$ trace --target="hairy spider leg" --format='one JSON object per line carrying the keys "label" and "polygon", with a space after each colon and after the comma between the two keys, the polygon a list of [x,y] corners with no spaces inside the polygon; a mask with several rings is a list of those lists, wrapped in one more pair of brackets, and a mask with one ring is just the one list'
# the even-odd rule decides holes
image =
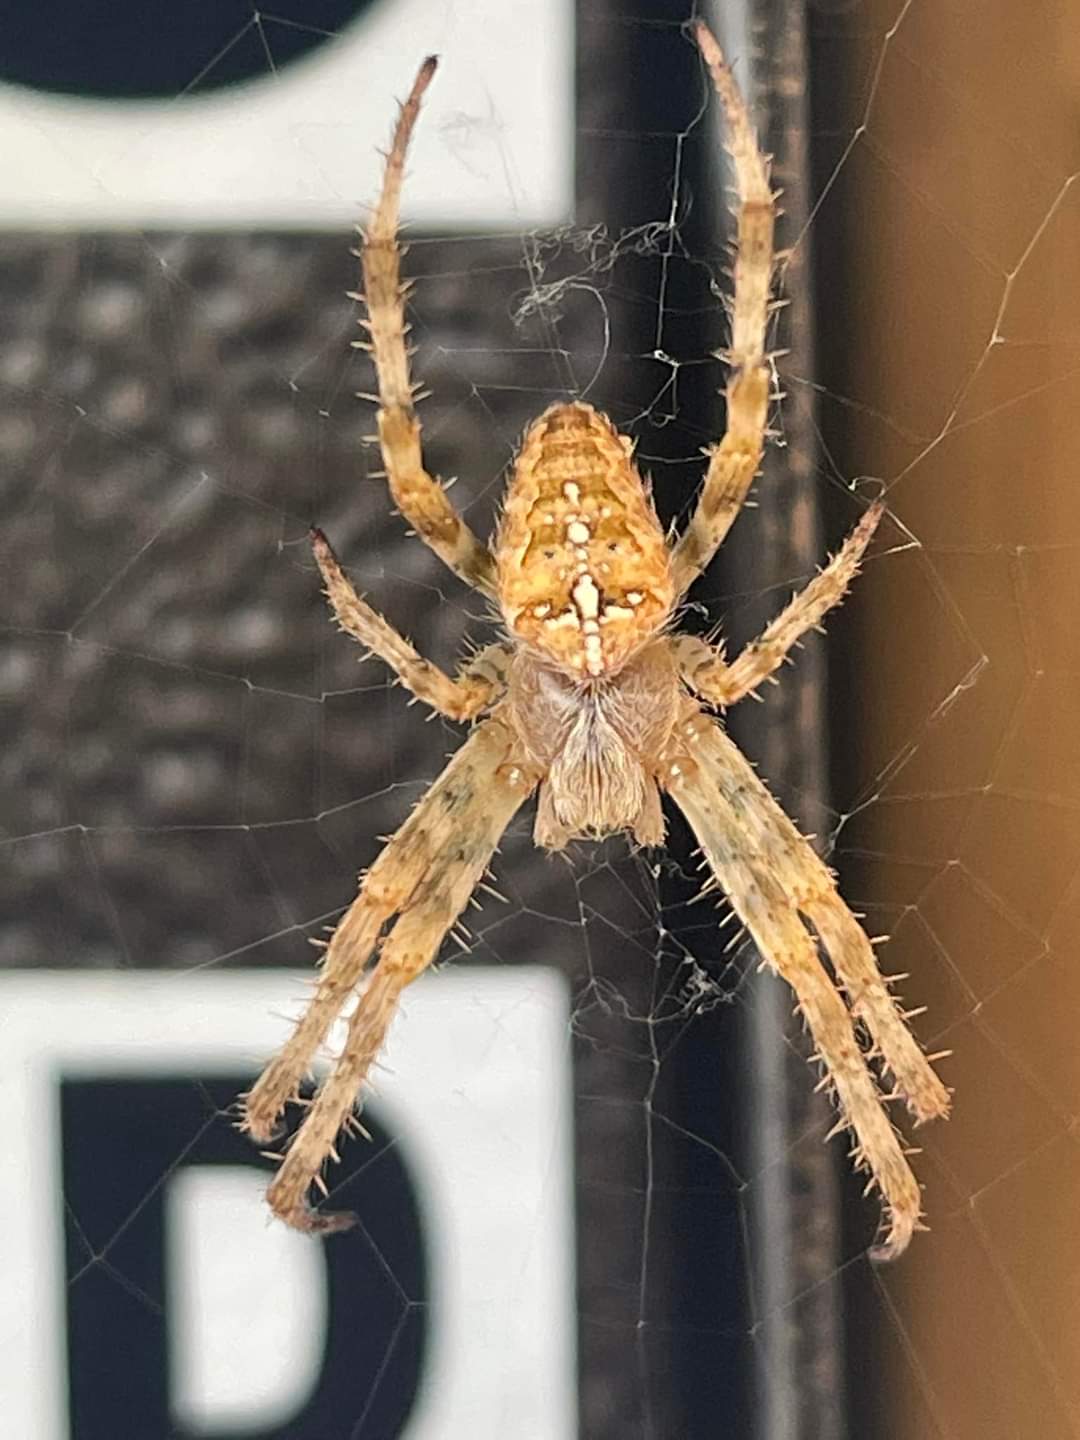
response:
{"label": "hairy spider leg", "polygon": [[401,108],[387,159],[380,198],[369,226],[360,228],[360,252],[364,292],[352,297],[366,304],[367,318],[360,320],[371,340],[354,342],[357,347],[370,349],[377,374],[379,407],[377,421],[382,456],[394,501],[417,535],[465,582],[489,595],[494,595],[494,563],[489,547],[478,539],[448,498],[444,487],[424,469],[420,425],[414,406],[415,388],[410,377],[405,304],[409,287],[400,280],[399,211],[406,153],[424,94],[437,68],[437,56],[425,59]]}
{"label": "hairy spider leg", "polygon": [[361,643],[367,651],[379,657],[411,693],[450,720],[469,721],[493,705],[505,689],[508,654],[505,646],[492,645],[477,654],[453,678],[423,656],[381,615],[359,595],[343,572],[328,540],[319,529],[312,530],[313,551],[325,584],[325,592],[341,629]]}
{"label": "hairy spider leg", "polygon": [[[444,938],[479,883],[508,822],[536,785],[536,776],[519,762],[517,741],[508,726],[496,716],[480,723],[362,878],[359,894],[330,938],[314,995],[289,1040],[246,1097],[243,1125],[259,1142],[270,1140],[287,1103],[294,1098],[334,1020],[361,986],[367,964],[378,946],[379,958],[351,1016],[345,1050],[309,1110],[268,1193],[273,1211],[290,1224],[306,1230],[344,1228],[349,1218],[317,1216],[307,1205],[307,1193],[351,1111],[368,1070],[381,1047],[401,991],[433,961]],[[398,921],[379,946],[381,929],[396,914]]]}
{"label": "hairy spider leg", "polygon": [[[693,706],[687,707],[662,781],[687,818],[714,873],[764,959],[793,989],[841,1111],[841,1125],[853,1129],[857,1162],[867,1167],[885,1202],[887,1234],[873,1256],[884,1261],[902,1253],[921,1217],[921,1193],[855,1030],[856,1019],[865,1021],[878,1052],[919,1119],[948,1113],[948,1093],[907,1028],[893,998],[874,966],[870,942],[837,894],[829,872],[718,723]],[[799,913],[813,920],[835,969],[848,989],[850,1010],[824,969],[815,940]],[[872,981],[866,970],[867,957],[875,973]],[[856,945],[853,929],[863,937]]]}
{"label": "hairy spider leg", "polygon": [[772,678],[804,633],[818,626],[827,613],[843,600],[884,511],[882,502],[871,505],[827,565],[798,593],[757,639],[748,644],[732,663],[726,661],[722,649],[692,635],[676,635],[672,642],[682,678],[706,703],[727,708],[757,690],[763,682]]}
{"label": "hairy spider leg", "polygon": [[771,189],[768,162],[759,149],[744,101],[714,37],[703,22],[698,22],[694,34],[724,109],[727,126],[727,143],[736,176],[738,229],[735,262],[730,345],[723,357],[731,368],[726,393],[726,431],[720,443],[711,449],[707,472],[692,518],[673,548],[672,567],[677,593],[681,596],[709,564],[743,504],[762,459],[770,386],[770,372],[765,347],[774,256],[775,198]]}

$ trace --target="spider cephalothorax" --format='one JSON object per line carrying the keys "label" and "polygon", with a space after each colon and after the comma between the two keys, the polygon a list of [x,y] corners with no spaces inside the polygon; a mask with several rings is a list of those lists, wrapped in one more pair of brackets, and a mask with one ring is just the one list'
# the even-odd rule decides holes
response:
{"label": "spider cephalothorax", "polygon": [[[405,150],[436,61],[425,60],[398,120],[379,202],[361,250],[370,345],[379,385],[379,438],[392,495],[411,526],[457,574],[498,604],[510,639],[482,651],[453,678],[425,659],[354,591],[320,531],[313,549],[341,627],[382,658],[413,693],[449,719],[479,723],[373,864],[327,947],[318,987],[289,1041],[246,1097],[244,1124],[258,1140],[269,1140],[339,1012],[356,996],[344,1049],[289,1146],[268,1196],[275,1213],[303,1230],[340,1230],[352,1217],[316,1212],[307,1201],[341,1129],[350,1129],[360,1088],[383,1043],[403,989],[429,965],[484,874],[505,827],[528,796],[537,791],[536,842],[548,848],[624,830],[641,846],[664,840],[661,791],[685,814],[713,873],[765,960],[793,988],[856,1155],[883,1193],[888,1231],[877,1255],[899,1254],[920,1219],[920,1193],[870,1063],[876,1058],[917,1122],[948,1113],[949,1094],[911,1033],[875,962],[871,942],[836,890],[832,874],[774,800],[713,714],[752,693],[777,670],[793,645],[843,597],[883,511],[872,504],[838,552],[755,642],[729,663],[720,649],[671,629],[673,610],[716,551],[746,497],[762,455],[770,381],[765,345],[773,255],[774,196],[741,98],[711,32],[698,23],[697,40],[725,110],[739,196],[726,433],[712,450],[698,504],[684,533],[669,545],[633,459],[633,443],[587,403],[554,404],[529,427],[517,456],[493,550],[473,534],[424,465],[408,363],[397,223]],[[857,1026],[866,1031],[872,1050],[864,1056]]]}

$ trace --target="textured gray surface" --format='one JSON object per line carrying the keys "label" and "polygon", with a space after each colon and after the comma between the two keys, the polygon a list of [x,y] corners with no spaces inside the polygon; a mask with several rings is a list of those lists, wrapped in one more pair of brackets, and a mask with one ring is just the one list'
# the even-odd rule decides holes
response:
{"label": "textured gray surface", "polygon": [[[92,952],[98,964],[186,965],[230,958],[247,945],[252,962],[276,959],[271,931],[335,908],[347,879],[364,859],[332,810],[374,794],[362,832],[385,831],[407,799],[379,793],[429,770],[434,736],[328,626],[304,533],[315,517],[328,529],[360,580],[426,648],[448,659],[470,624],[460,589],[390,513],[383,482],[369,480],[362,436],[371,416],[351,396],[363,378],[346,345],[353,332],[345,290],[354,264],[339,239],[114,238],[5,242],[5,377],[14,381],[4,407],[8,478],[1,607],[13,634],[6,664],[8,714],[20,738],[7,763],[9,828],[51,837],[19,846],[19,888],[5,909],[2,955],[8,964],[43,964]],[[442,468],[482,470],[472,515],[484,526],[496,478],[530,399],[501,405],[506,440],[481,455],[469,395],[446,355],[476,338],[476,311],[462,275],[426,285],[423,310],[433,338],[417,361],[436,391],[425,413]],[[510,288],[519,272],[480,246],[474,257]],[[470,365],[469,386],[489,384],[483,353]],[[25,915],[52,917],[48,935],[17,923]]]}
{"label": "textured gray surface", "polygon": [[[758,1349],[758,1425],[766,1440],[841,1440],[845,1433],[842,1290],[837,1149],[821,1143],[835,1119],[830,1101],[812,1085],[806,1057],[813,1048],[783,983],[762,978],[753,995],[752,1111],[757,1142],[754,1168],[761,1170],[752,1208],[751,1248],[754,1304],[762,1319]],[[784,446],[770,449],[757,489],[759,504],[751,534],[726,559],[736,589],[755,595],[739,619],[755,634],[769,620],[798,577],[811,575],[836,546],[824,525],[815,395],[806,381],[815,376],[814,230],[806,227],[812,201],[810,174],[810,104],[805,15],[788,0],[756,0],[751,7],[753,48],[761,94],[756,98],[764,142],[775,157],[774,178],[783,199],[778,242],[781,251],[798,243],[784,266],[784,290],[788,303],[775,344],[787,352],[779,362],[785,399],[778,419]],[[827,850],[831,832],[825,645],[811,635],[777,687],[767,687],[762,706],[737,708],[728,719],[728,729],[758,764],[792,817]],[[779,1146],[785,1151],[785,1164],[770,1164]]]}

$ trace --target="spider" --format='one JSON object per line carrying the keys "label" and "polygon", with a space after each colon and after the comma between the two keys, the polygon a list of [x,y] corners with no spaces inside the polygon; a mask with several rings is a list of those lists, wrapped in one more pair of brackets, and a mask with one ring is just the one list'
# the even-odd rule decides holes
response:
{"label": "spider", "polygon": [[[353,589],[322,532],[312,531],[314,554],[339,626],[385,662],[412,694],[455,722],[475,722],[468,738],[372,865],[326,947],[316,990],[288,1041],[243,1100],[243,1126],[260,1144],[270,1142],[338,1014],[357,995],[342,1054],[311,1102],[267,1192],[272,1212],[300,1230],[325,1233],[346,1228],[355,1217],[313,1209],[312,1186],[328,1194],[321,1172],[341,1132],[358,1130],[357,1097],[382,1046],[404,989],[428,967],[484,874],[505,828],[527,797],[537,792],[535,843],[556,851],[572,840],[628,831],[638,846],[659,846],[664,838],[661,791],[683,811],[718,882],[767,964],[791,986],[840,1113],[836,1130],[851,1129],[854,1159],[882,1194],[884,1235],[873,1253],[883,1259],[902,1253],[920,1220],[921,1192],[885,1103],[900,1096],[917,1123],[948,1114],[950,1097],[877,969],[871,941],[839,895],[831,872],[785,814],[715,716],[771,679],[794,644],[843,598],[883,512],[871,504],[840,549],[753,643],[729,663],[721,648],[672,629],[673,614],[690,586],[709,563],[743,504],[762,457],[771,381],[765,345],[773,267],[774,193],[742,98],[714,36],[699,22],[694,35],[724,110],[736,182],[738,219],[725,435],[713,448],[695,510],[683,533],[669,545],[634,461],[633,444],[601,413],[582,401],[553,404],[528,427],[516,458],[492,547],[475,537],[424,464],[409,366],[397,230],[406,149],[437,59],[425,59],[397,119],[378,202],[360,248],[369,341],[378,381],[378,437],[393,500],[414,530],[456,574],[497,605],[508,638],[481,651],[452,677],[426,659]],[[872,1062],[893,1077],[893,1094],[882,1094]]]}

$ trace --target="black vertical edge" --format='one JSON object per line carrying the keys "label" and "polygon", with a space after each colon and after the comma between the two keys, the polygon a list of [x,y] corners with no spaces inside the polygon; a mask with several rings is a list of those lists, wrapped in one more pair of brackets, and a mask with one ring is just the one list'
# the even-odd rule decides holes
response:
{"label": "black vertical edge", "polygon": [[[809,68],[812,79],[813,132],[821,138],[811,157],[814,193],[820,195],[829,183],[865,106],[865,74],[860,66],[867,15],[841,6],[818,3],[808,11]],[[845,1366],[848,1428],[852,1436],[881,1434],[889,1423],[889,1389],[878,1382],[888,1349],[881,1332],[881,1295],[872,1265],[847,1266],[844,1273],[844,1335],[842,1362]],[[823,316],[818,337],[819,379],[841,394],[852,393],[847,380],[851,372],[850,313],[852,240],[860,223],[858,203],[863,187],[845,189],[855,204],[824,206],[815,221],[816,244],[814,262],[818,294],[839,297],[827,319]],[[862,646],[851,651],[837,650],[830,656],[829,731],[834,743],[833,775],[843,793],[853,793],[860,780],[857,774],[859,711],[856,689]],[[850,418],[843,406],[830,406],[822,416],[822,437],[843,473],[853,474]],[[854,1255],[866,1242],[866,1214],[855,1187],[847,1187],[842,1211],[844,1252]]]}
{"label": "black vertical edge", "polygon": [[[666,1169],[665,1136],[652,1121],[657,1094],[628,1036],[612,1030],[610,1045],[579,1036],[574,1055],[576,1097],[580,1420],[581,1440],[650,1440],[699,1433],[686,1422],[695,1391],[682,1341],[678,1279],[686,1254],[654,1206],[657,1174]],[[636,6],[631,14],[616,0],[580,0],[577,12],[576,227],[603,225],[609,234],[662,217],[668,210],[672,177],[670,146],[641,143],[642,132],[674,129],[674,86],[659,82],[658,49],[680,66],[685,83],[693,79],[693,55],[681,41],[676,14],[659,0]],[[620,333],[603,367],[603,395],[591,396],[618,424],[642,402],[640,374],[632,358],[647,353],[653,343],[647,311],[611,297],[612,318]],[[644,956],[627,957],[624,948],[617,986],[642,1014],[649,1011],[652,976],[637,972]],[[667,1059],[655,1078],[670,1083],[673,1062]],[[640,429],[634,435],[640,446],[646,438]]]}
{"label": "black vertical edge", "polygon": [[[842,1440],[846,1433],[842,1339],[841,1254],[836,1150],[822,1144],[833,1114],[805,1060],[810,1047],[793,1012],[790,991],[771,977],[755,976],[744,1015],[752,1183],[748,1214],[755,1361],[755,1434],[765,1440]],[[764,149],[773,156],[773,186],[781,192],[777,250],[797,246],[782,268],[784,308],[773,329],[783,400],[773,419],[781,442],[770,444],[756,490],[757,506],[737,529],[720,558],[716,578],[726,592],[740,597],[737,619],[728,631],[732,652],[760,630],[788,597],[793,577],[811,575],[824,558],[826,546],[813,389],[816,337],[814,228],[810,226],[810,101],[804,7],[800,0],[749,0],[742,77],[751,76],[750,101]],[[803,832],[828,840],[829,754],[826,657],[822,643],[813,636],[777,686],[767,687],[761,704],[738,707],[726,719],[730,731]],[[720,187],[711,192],[717,213],[729,203]],[[734,19],[726,6],[723,18],[730,31]]]}
{"label": "black vertical edge", "polygon": [[[641,1214],[641,1233],[617,1232],[603,1216],[605,1187],[621,1166],[593,1149],[584,1110],[579,1112],[582,1435],[656,1439],[754,1434],[761,1400],[755,1393],[755,1366],[761,1341],[754,1335],[749,1266],[758,1241],[748,1234],[751,1162],[745,1156],[753,1088],[738,1038],[746,1006],[719,1004],[656,1028],[664,1056],[644,1105],[632,1105],[635,1067],[627,1063],[622,1111],[627,1117],[622,1165],[645,1161],[650,1190]],[[699,363],[723,342],[723,313],[708,284],[721,269],[731,227],[724,203],[712,98],[688,29],[690,4],[638,4],[630,15],[613,0],[578,6],[578,224],[604,223],[612,232],[675,214],[679,241],[666,284],[665,350],[682,361],[676,401],[636,415],[631,428],[663,521],[686,517],[705,469],[699,448],[718,436],[723,420],[721,366]],[[731,983],[721,937],[710,943],[708,903],[685,909],[700,888],[691,838],[680,817],[669,809],[669,853],[674,865],[659,878],[660,917],[722,991]],[[619,424],[631,402],[644,403],[642,363],[656,345],[655,316],[631,302],[619,313],[620,337],[604,370],[603,403]],[[622,1263],[630,1279],[646,1270],[647,1296],[634,1338],[622,1327],[595,1324],[591,1287],[594,1272],[618,1273]],[[578,1054],[578,1095],[593,1093],[589,1068],[617,1063],[618,1049],[607,1054]],[[698,584],[694,598],[716,601],[732,587],[715,572]],[[589,1173],[599,1160],[610,1172],[598,1190]],[[621,289],[629,297],[649,290],[647,283]],[[675,170],[676,136],[684,137]],[[635,143],[619,145],[619,135],[632,135]]]}

